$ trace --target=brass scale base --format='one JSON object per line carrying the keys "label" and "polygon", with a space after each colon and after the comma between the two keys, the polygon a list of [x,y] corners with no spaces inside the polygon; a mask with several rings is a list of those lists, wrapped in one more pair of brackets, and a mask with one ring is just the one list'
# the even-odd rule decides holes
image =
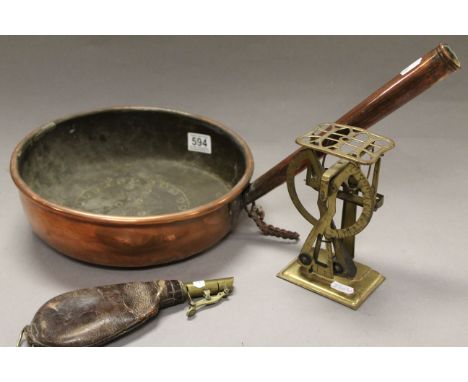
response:
{"label": "brass scale base", "polygon": [[[357,269],[357,274],[353,279],[349,279],[335,275],[333,279],[328,279],[314,273],[308,275],[304,275],[304,270],[297,259],[296,259],[276,275],[278,277],[344,305],[352,309],[357,310],[379,285],[383,283],[385,277],[376,271],[365,265],[355,262]],[[336,282],[346,287],[352,287],[353,293],[349,294],[340,291],[333,287]]]}

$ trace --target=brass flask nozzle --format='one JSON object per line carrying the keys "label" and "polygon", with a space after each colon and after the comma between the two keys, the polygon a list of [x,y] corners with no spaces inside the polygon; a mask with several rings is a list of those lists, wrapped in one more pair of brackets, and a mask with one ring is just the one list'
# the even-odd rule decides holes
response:
{"label": "brass flask nozzle", "polygon": [[[189,302],[189,308],[186,314],[190,317],[192,316],[203,306],[215,304],[232,293],[234,278],[229,276],[228,278],[224,278],[208,280],[202,280],[185,283],[183,284],[186,288]],[[201,299],[197,301],[191,300],[194,298],[198,298],[201,297]]]}

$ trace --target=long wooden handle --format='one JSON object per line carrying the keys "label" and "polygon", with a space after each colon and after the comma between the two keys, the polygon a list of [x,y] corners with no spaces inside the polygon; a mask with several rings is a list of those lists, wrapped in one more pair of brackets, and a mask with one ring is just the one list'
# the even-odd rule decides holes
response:
{"label": "long wooden handle", "polygon": [[[441,44],[410,65],[352,109],[337,120],[337,123],[364,128],[368,128],[408,102],[423,92],[450,73],[460,68],[460,63],[456,55],[448,45]],[[287,168],[290,162],[303,149],[298,149],[253,182],[245,195],[244,203],[249,204],[285,182]],[[307,164],[303,163],[298,169],[297,173],[302,172]]]}

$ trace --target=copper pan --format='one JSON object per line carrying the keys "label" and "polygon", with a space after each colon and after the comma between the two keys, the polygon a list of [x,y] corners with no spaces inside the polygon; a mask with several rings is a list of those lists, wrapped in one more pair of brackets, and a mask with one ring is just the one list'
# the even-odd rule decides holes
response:
{"label": "copper pan", "polygon": [[[142,107],[125,107],[108,109],[74,116],[49,123],[32,132],[17,145],[12,155],[10,168],[12,177],[20,192],[21,202],[35,233],[52,247],[73,258],[96,264],[121,267],[137,267],[168,263],[184,259],[201,252],[217,243],[232,230],[243,207],[251,203],[285,181],[285,171],[289,162],[299,152],[296,151],[254,182],[250,183],[253,170],[253,158],[248,146],[240,136],[218,123],[205,118],[171,110]],[[452,50],[446,45],[439,45],[376,91],[338,120],[339,123],[367,128],[427,89],[443,77],[459,68],[460,64]],[[203,136],[210,136],[211,145],[203,141]]]}

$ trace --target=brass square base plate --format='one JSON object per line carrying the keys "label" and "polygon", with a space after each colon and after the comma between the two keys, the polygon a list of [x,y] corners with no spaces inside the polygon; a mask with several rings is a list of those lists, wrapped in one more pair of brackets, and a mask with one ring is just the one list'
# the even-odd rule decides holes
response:
{"label": "brass square base plate", "polygon": [[295,260],[277,275],[278,277],[335,301],[348,307],[357,310],[370,295],[386,278],[369,267],[359,263],[355,263],[357,268],[356,276],[352,279],[336,276],[332,279],[326,278],[313,273],[307,274],[296,258]]}

